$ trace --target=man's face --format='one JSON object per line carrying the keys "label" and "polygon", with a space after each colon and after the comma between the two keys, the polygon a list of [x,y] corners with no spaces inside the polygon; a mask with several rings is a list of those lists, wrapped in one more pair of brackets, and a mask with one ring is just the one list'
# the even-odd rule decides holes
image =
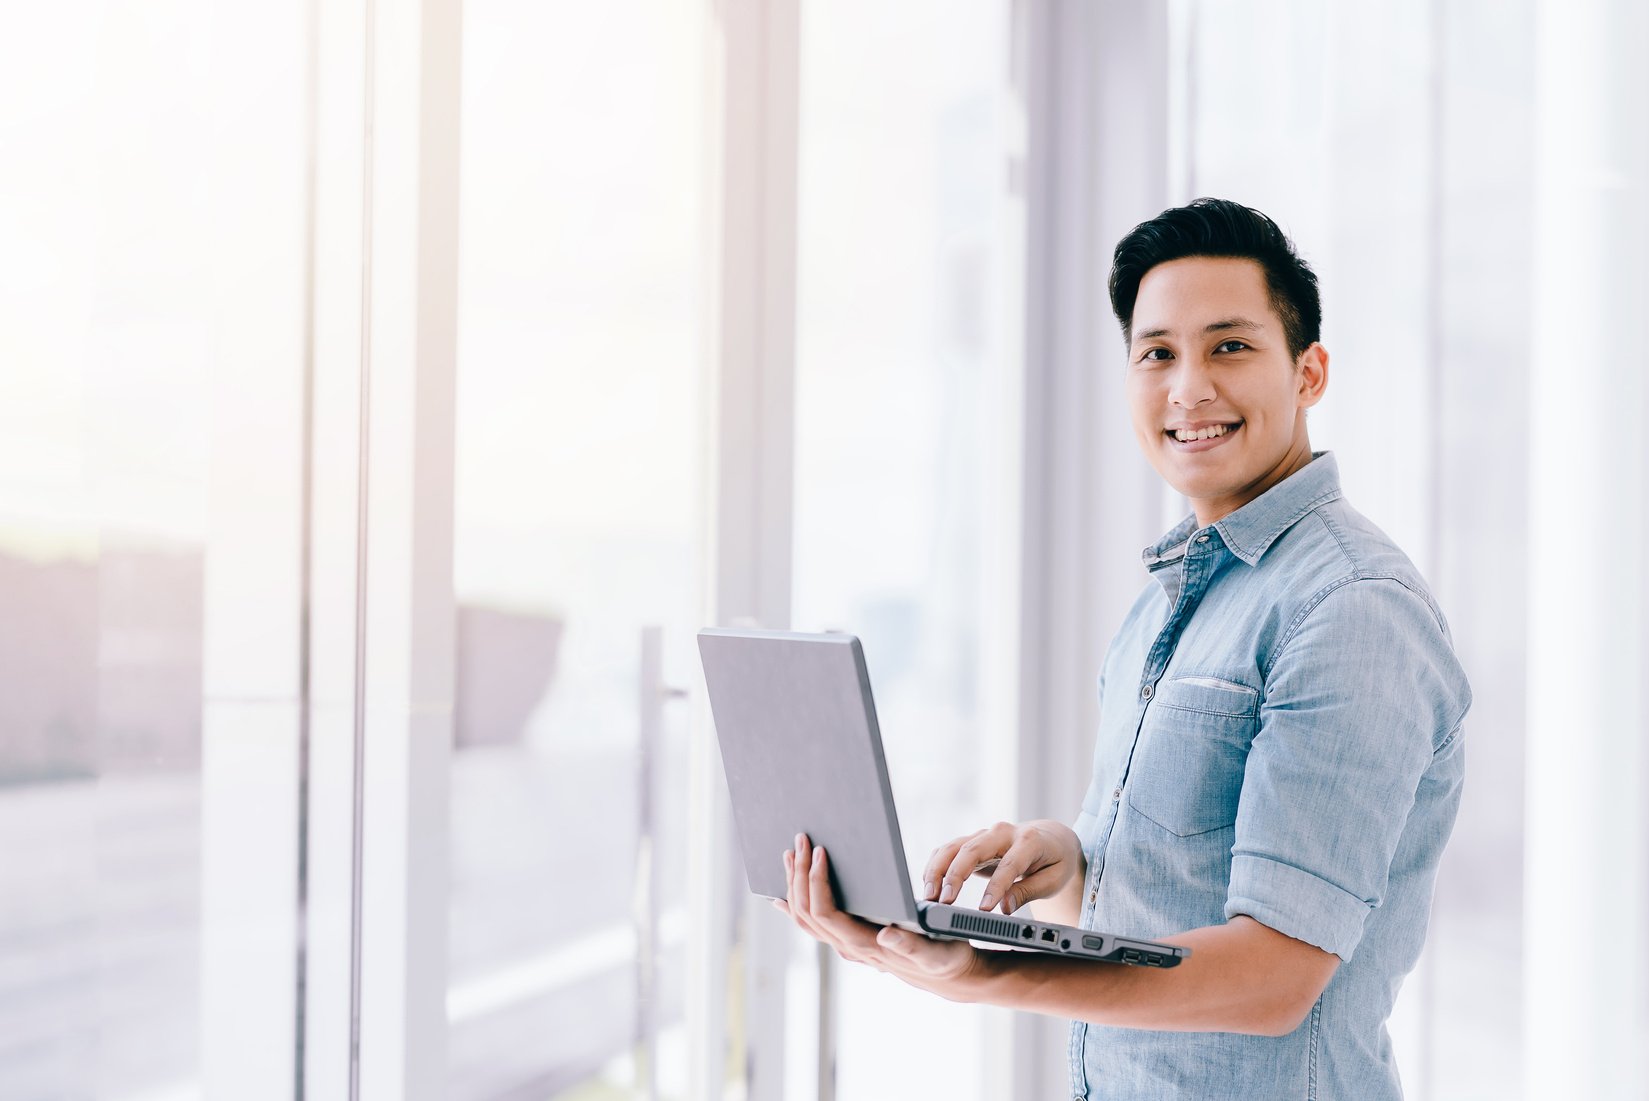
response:
{"label": "man's face", "polygon": [[1311,460],[1304,411],[1320,399],[1327,380],[1327,352],[1314,343],[1295,361],[1289,355],[1283,326],[1270,304],[1264,272],[1257,262],[1242,258],[1190,257],[1158,264],[1142,279],[1134,310],[1127,389],[1135,435],[1146,457],[1168,484],[1191,499],[1201,525],[1211,523],[1245,504]]}

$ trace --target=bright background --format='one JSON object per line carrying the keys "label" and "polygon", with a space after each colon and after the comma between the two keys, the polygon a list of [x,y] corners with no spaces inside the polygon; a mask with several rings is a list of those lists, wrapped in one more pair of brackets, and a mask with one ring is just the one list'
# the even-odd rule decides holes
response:
{"label": "bright background", "polygon": [[[1642,581],[1649,495],[1649,394],[1637,330],[1649,297],[1649,13],[1634,3],[1017,2],[447,0],[460,31],[418,54],[404,0],[287,9],[90,1],[15,9],[0,40],[0,1096],[11,1098],[474,1098],[1060,1096],[1063,1025],[929,1000],[867,970],[829,964],[745,898],[702,700],[692,631],[713,620],[853,631],[864,640],[913,871],[935,843],[1004,817],[1074,816],[1090,746],[1098,655],[1144,577],[1133,555],[1184,512],[1133,455],[1103,277],[1115,236],[1163,207],[1205,194],[1241,199],[1277,219],[1321,277],[1333,378],[1312,441],[1337,452],[1349,498],[1405,547],[1435,587],[1474,687],[1464,805],[1438,881],[1430,941],[1391,1024],[1407,1095],[1425,1101],[1649,1094],[1649,818],[1649,593]],[[457,161],[397,161],[411,121],[457,138]],[[760,575],[763,597],[741,614],[728,578]],[[416,674],[393,695],[377,677],[409,652]],[[390,296],[408,271],[430,299]],[[450,210],[428,180],[457,181]]]}

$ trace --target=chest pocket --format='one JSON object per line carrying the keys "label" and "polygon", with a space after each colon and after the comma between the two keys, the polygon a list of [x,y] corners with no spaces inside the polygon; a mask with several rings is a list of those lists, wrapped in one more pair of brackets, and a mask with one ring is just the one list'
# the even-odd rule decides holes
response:
{"label": "chest pocket", "polygon": [[1259,723],[1257,690],[1213,677],[1184,676],[1162,681],[1145,715],[1128,777],[1129,803],[1136,812],[1177,836],[1190,837],[1234,824],[1247,755]]}

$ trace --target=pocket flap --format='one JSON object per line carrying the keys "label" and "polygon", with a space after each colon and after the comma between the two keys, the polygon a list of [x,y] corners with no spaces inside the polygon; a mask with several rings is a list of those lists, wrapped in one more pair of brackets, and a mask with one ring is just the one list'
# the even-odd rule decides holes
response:
{"label": "pocket flap", "polygon": [[1259,694],[1257,689],[1226,679],[1202,675],[1182,675],[1173,677],[1160,685],[1155,705],[1213,714],[1241,717],[1253,717],[1259,713]]}

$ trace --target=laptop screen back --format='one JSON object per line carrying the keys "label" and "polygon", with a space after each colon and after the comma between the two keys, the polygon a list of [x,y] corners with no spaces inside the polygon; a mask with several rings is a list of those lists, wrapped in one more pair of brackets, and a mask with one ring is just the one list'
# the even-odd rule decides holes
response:
{"label": "laptop screen back", "polygon": [[827,849],[838,906],[876,923],[914,922],[917,918],[861,645],[856,637],[844,634],[813,635],[770,631],[705,629],[697,637],[749,886],[759,894],[783,899],[788,893],[781,857],[799,831]]}

